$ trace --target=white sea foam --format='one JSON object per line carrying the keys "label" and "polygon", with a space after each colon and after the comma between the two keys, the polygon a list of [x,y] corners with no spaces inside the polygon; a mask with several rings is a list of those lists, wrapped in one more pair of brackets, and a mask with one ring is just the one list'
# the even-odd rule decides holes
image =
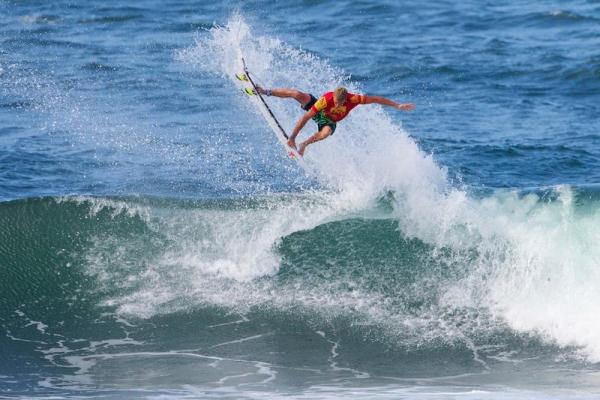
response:
{"label": "white sea foam", "polygon": [[[341,125],[333,137],[308,149],[306,159],[317,171],[325,189],[284,203],[274,201],[257,208],[222,210],[171,210],[160,218],[160,232],[173,243],[158,256],[145,261],[145,283],[123,296],[109,300],[123,312],[146,316],[199,303],[231,307],[242,313],[257,305],[267,304],[276,308],[303,306],[326,315],[353,314],[358,324],[379,324],[395,335],[404,330],[415,333],[413,341],[444,337],[460,341],[469,335],[468,325],[453,324],[445,309],[475,308],[495,316],[494,323],[505,324],[519,332],[540,334],[552,343],[578,346],[589,360],[600,361],[600,325],[595,317],[596,305],[600,300],[600,251],[598,247],[600,214],[596,211],[578,212],[571,188],[559,187],[554,190],[557,199],[547,201],[534,194],[526,195],[510,192],[477,199],[450,184],[445,170],[419,148],[401,127],[397,119],[404,115],[376,106],[358,107]],[[425,315],[409,315],[394,306],[392,299],[358,288],[352,291],[343,290],[341,283],[279,287],[262,278],[277,273],[281,260],[274,248],[282,237],[370,208],[386,193],[393,193],[394,216],[398,221],[403,235],[417,238],[432,246],[435,255],[463,265],[462,279],[443,283],[438,310],[431,310]],[[297,87],[318,94],[343,82],[351,90],[362,90],[344,78],[344,74],[308,53],[294,49],[273,38],[253,34],[240,15],[231,18],[228,24],[199,36],[195,45],[178,53],[177,58],[204,72],[230,79],[235,71],[237,52],[240,47],[256,76],[267,86],[286,86]],[[285,126],[290,128],[302,111],[289,100],[270,99],[270,104]]]}

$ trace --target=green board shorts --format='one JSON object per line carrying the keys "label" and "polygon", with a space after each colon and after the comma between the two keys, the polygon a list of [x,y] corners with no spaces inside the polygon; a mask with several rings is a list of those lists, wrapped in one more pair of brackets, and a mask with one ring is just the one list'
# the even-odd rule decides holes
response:
{"label": "green board shorts", "polygon": [[[315,115],[312,119],[317,123],[319,132],[324,126],[328,126],[332,129],[331,136],[335,131],[336,127],[336,123],[325,116],[324,112],[321,111]],[[301,106],[305,111],[309,111],[312,106],[316,103],[317,99],[310,93],[310,101],[303,106]]]}

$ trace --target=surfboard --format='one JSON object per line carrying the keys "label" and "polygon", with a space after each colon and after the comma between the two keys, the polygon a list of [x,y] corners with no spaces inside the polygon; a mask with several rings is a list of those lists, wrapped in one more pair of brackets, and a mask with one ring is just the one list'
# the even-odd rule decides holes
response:
{"label": "surfboard", "polygon": [[305,164],[301,155],[295,149],[288,146],[287,141],[289,136],[284,128],[273,112],[264,96],[258,92],[257,86],[255,82],[254,75],[249,71],[244,58],[240,54],[240,60],[241,72],[236,74],[236,78],[247,97],[260,112],[279,141],[284,147],[288,155],[295,160],[305,169]]}

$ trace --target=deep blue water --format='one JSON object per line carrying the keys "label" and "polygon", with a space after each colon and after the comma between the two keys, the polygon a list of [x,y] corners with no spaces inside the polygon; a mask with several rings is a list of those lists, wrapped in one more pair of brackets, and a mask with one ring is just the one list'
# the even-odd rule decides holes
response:
{"label": "deep blue water", "polygon": [[[397,1],[262,1],[230,2],[157,1],[21,2],[0,0],[0,330],[0,396],[114,397],[323,398],[352,395],[361,398],[593,398],[600,394],[600,333],[596,305],[600,300],[599,199],[600,168],[600,3],[596,1],[441,1],[420,3]],[[262,85],[294,87],[319,95],[343,83],[352,90],[417,104],[411,114],[377,106],[361,106],[339,124],[334,136],[308,148],[305,170],[288,156],[232,77],[239,70],[238,50]],[[289,132],[302,112],[294,101],[268,98],[270,106]],[[314,129],[309,121],[302,138]]]}

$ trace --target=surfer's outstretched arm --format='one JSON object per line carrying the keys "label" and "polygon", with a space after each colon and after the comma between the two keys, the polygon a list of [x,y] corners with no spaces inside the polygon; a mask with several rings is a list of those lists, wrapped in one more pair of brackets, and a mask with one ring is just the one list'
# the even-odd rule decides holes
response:
{"label": "surfer's outstretched arm", "polygon": [[393,107],[400,110],[405,111],[412,111],[416,106],[412,103],[397,103],[391,100],[381,96],[365,96],[364,104],[371,104],[375,103]]}
{"label": "surfer's outstretched arm", "polygon": [[288,145],[291,147],[296,148],[295,139],[298,135],[299,133],[308,121],[316,115],[315,111],[311,109],[308,110],[298,121],[289,137],[288,141]]}

